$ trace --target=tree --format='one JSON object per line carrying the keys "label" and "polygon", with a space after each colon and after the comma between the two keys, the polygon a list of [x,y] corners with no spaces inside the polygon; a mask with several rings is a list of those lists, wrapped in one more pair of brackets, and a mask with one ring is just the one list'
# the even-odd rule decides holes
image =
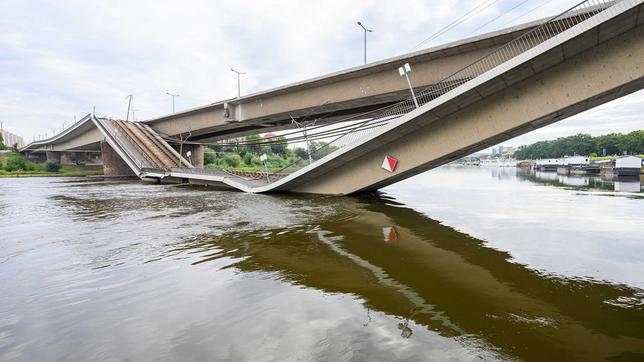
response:
{"label": "tree", "polygon": [[250,144],[246,146],[249,151],[258,154],[260,151],[260,147],[259,143],[263,142],[262,141],[262,138],[257,134],[253,135],[250,135],[246,136],[245,140],[245,144]]}
{"label": "tree", "polygon": [[216,162],[216,155],[215,150],[209,147],[206,147],[204,150],[204,165],[213,164]]}
{"label": "tree", "polygon": [[0,132],[0,150],[2,150],[6,149],[6,145],[5,147],[4,142],[3,136]]}
{"label": "tree", "polygon": [[559,138],[555,140],[538,142],[528,145],[521,146],[515,153],[515,158],[520,159],[558,158],[564,156],[597,154],[598,155],[619,155],[624,153],[637,154],[644,153],[644,131],[640,130],[625,134],[611,134],[594,137],[586,134],[580,134],[572,136]]}
{"label": "tree", "polygon": [[308,153],[305,149],[301,147],[298,147],[293,150],[294,155],[299,158],[304,159],[308,159]]}
{"label": "tree", "polygon": [[322,141],[310,141],[310,147],[313,159],[316,160],[320,159],[325,156],[333,152],[338,149],[338,147]]}
{"label": "tree", "polygon": [[272,141],[277,142],[279,143],[274,143],[270,145],[270,146],[272,153],[279,155],[283,157],[286,157],[288,148],[287,141],[286,137],[282,136],[279,136]]}

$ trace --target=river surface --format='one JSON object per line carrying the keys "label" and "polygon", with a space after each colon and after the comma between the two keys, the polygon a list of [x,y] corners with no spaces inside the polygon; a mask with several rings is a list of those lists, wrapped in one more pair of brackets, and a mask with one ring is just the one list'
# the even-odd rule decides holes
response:
{"label": "river surface", "polygon": [[541,361],[644,360],[644,194],[639,180],[613,181],[596,178],[527,173],[511,168],[441,167],[367,196],[335,197],[284,195],[255,195],[182,186],[59,178],[0,179],[0,361],[373,361],[514,360]]}

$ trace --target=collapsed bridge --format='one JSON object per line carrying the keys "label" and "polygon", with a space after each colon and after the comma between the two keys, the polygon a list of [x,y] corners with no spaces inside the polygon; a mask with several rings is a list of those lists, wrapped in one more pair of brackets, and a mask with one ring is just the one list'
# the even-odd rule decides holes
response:
{"label": "collapsed bridge", "polygon": [[[641,0],[604,1],[593,0],[584,2],[552,18],[375,63],[302,82],[177,113],[139,123],[102,119],[89,115],[59,135],[24,146],[23,152],[102,151],[107,175],[128,172],[144,178],[213,185],[250,192],[268,192],[285,191],[328,194],[348,194],[380,188],[498,143],[571,116],[641,89],[644,83],[644,18]],[[254,133],[290,129],[297,120],[317,118],[334,150],[318,160],[302,160],[264,178],[254,179],[217,170],[203,169],[203,145]],[[395,70],[406,61],[414,67],[415,99],[409,97],[407,85]],[[187,143],[182,141],[185,134],[191,135]]]}

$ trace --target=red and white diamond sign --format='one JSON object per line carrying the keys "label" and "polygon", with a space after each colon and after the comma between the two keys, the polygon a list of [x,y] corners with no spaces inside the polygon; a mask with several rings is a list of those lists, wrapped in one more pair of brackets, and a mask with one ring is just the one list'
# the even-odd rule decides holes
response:
{"label": "red and white diamond sign", "polygon": [[382,230],[383,234],[383,238],[386,243],[392,242],[397,240],[397,234],[395,228],[392,226],[388,227],[383,227]]}
{"label": "red and white diamond sign", "polygon": [[394,158],[388,155],[386,155],[383,162],[381,167],[386,170],[390,172],[393,172],[398,161]]}

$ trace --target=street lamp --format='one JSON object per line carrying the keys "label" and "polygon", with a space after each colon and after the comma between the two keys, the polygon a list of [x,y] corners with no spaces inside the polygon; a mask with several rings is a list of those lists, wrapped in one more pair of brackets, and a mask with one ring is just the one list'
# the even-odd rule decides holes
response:
{"label": "street lamp", "polygon": [[175,110],[175,97],[177,97],[180,95],[178,94],[173,94],[169,92],[166,92],[166,94],[172,97],[172,111],[174,114]]}
{"label": "street lamp", "polygon": [[406,79],[412,95],[416,108],[420,107],[419,106],[413,89],[408,75],[411,71],[411,67],[410,67],[409,63],[405,63],[404,65],[398,68],[398,69],[400,76],[404,76]]}
{"label": "street lamp", "polygon": [[240,75],[245,74],[246,74],[245,72],[241,72],[237,71],[232,68],[230,70],[237,74],[238,88],[238,97],[240,97]]}
{"label": "street lamp", "polygon": [[366,50],[367,42],[366,44],[367,38],[367,32],[373,32],[373,30],[368,29],[364,27],[362,23],[359,20],[357,23],[364,31],[364,64],[366,64]]}
{"label": "street lamp", "polygon": [[133,95],[131,94],[127,96],[124,98],[128,99],[128,106],[126,118],[126,121],[129,121],[129,116],[130,112],[131,104],[133,97]]}

